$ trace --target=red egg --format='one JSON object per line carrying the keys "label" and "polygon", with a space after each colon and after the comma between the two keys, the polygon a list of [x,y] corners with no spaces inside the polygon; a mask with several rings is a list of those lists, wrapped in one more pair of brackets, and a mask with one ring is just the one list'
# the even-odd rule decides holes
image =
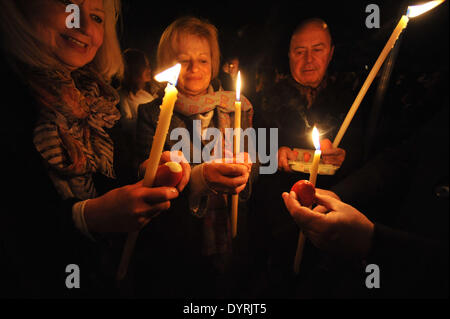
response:
{"label": "red egg", "polygon": [[324,139],[320,141],[320,148],[322,151],[325,150],[329,150],[333,148],[332,143],[329,139]]}
{"label": "red egg", "polygon": [[304,152],[303,155],[303,161],[305,162],[309,162],[311,157],[311,154],[308,152]]}
{"label": "red egg", "polygon": [[158,187],[159,186],[176,187],[181,180],[183,173],[182,167],[179,163],[175,162],[166,162],[158,167],[153,185]]}
{"label": "red egg", "polygon": [[295,183],[291,189],[292,192],[293,190],[296,194],[298,199],[302,206],[310,207],[313,204],[314,200],[315,192],[315,188],[313,184],[307,180],[299,180],[299,181]]}

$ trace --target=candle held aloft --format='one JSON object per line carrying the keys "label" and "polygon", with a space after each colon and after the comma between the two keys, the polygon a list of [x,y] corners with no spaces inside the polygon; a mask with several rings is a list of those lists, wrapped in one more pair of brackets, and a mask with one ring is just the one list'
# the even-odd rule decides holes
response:
{"label": "candle held aloft", "polygon": [[378,58],[358,94],[338,132],[333,143],[334,148],[338,147],[346,131],[358,108],[361,102],[374,79],[389,53],[394,46],[398,38],[407,25],[410,18],[416,17],[430,10],[444,2],[446,0],[434,0],[421,5],[411,6],[408,7],[407,14],[402,16],[400,20]]}
{"label": "candle held aloft", "polygon": [[435,1],[430,1],[426,3],[419,5],[409,6],[407,10],[407,15],[409,18],[413,18],[418,16],[436,7],[445,1],[446,0],[433,0]]}
{"label": "candle held aloft", "polygon": [[[240,71],[238,71],[236,87],[236,99],[235,103],[234,124],[234,157],[236,158],[240,151],[240,139],[241,117],[241,103],[240,98],[241,82]],[[237,234],[237,225],[238,205],[239,195],[232,195],[232,210],[231,214],[232,232],[232,238],[235,238]]]}
{"label": "candle held aloft", "polygon": [[375,77],[398,38],[401,33],[406,26],[409,20],[407,16],[404,15],[400,20],[377,60],[371,70],[359,92],[349,111],[344,120],[333,142],[333,147],[336,148],[338,147],[346,131],[365,95],[373,81]]}

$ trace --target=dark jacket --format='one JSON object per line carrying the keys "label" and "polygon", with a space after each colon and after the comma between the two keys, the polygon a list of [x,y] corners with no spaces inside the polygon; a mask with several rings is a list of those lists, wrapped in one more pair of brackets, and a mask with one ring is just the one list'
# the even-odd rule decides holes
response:
{"label": "dark jacket", "polygon": [[422,298],[448,298],[449,262],[449,240],[448,236],[449,226],[449,114],[448,99],[439,112],[412,135],[407,142],[399,144],[394,148],[387,149],[358,171],[336,185],[333,189],[344,202],[351,204],[367,215],[366,208],[370,213],[369,217],[375,224],[373,245],[366,262],[376,264],[380,267],[381,289],[373,289],[370,293],[377,297]]}
{"label": "dark jacket", "polygon": [[[301,93],[299,84],[291,77],[280,81],[269,91],[264,93],[260,109],[255,111],[255,126],[260,127],[271,127],[278,128],[279,140],[279,147],[284,146],[296,148],[314,149],[311,134],[313,126],[317,126],[321,134],[321,139],[327,138],[333,141],[354,99],[353,85],[352,78],[344,74],[326,76],[319,88],[311,105],[308,109],[308,99]],[[334,178],[325,184],[329,184],[335,182],[362,164],[364,133],[363,129],[364,121],[364,110],[359,110],[352,121],[339,147],[346,150],[346,159]],[[321,182],[321,178],[318,178],[319,187]]]}
{"label": "dark jacket", "polygon": [[[262,104],[255,111],[255,125],[259,128],[278,128],[278,147],[287,146],[291,148],[314,149],[311,134],[313,126],[317,126],[322,135],[321,139],[327,138],[333,141],[353,101],[353,85],[352,78],[344,78],[344,75],[327,77],[317,91],[311,107],[307,108],[308,100],[292,77],[282,80],[271,89],[263,93]],[[267,274],[268,296],[280,298],[291,297],[293,293],[290,289],[295,281],[292,269],[298,238],[299,229],[287,210],[281,196],[282,192],[288,192],[299,179],[309,179],[309,174],[297,172],[289,173],[278,171],[272,175],[260,175],[254,190],[253,197],[250,202],[251,210],[257,212],[250,222],[256,226],[255,238],[262,243],[258,253],[262,263],[267,263]],[[342,178],[361,165],[363,152],[363,115],[360,111],[353,120],[339,147],[346,150],[346,158],[341,168],[332,176],[320,175],[317,179],[317,186],[321,188],[327,188],[338,182]],[[323,278],[323,273],[317,274],[318,266],[322,258],[307,240],[302,263],[302,285],[306,283],[303,278]],[[309,291],[309,297],[314,295],[314,291]]]}
{"label": "dark jacket", "polygon": [[[233,240],[231,256],[219,254],[207,257],[202,254],[204,228],[209,226],[204,223],[204,218],[197,217],[190,212],[188,198],[190,184],[177,198],[171,202],[171,208],[156,218],[141,232],[136,251],[136,270],[137,292],[139,296],[173,298],[192,297],[215,298],[249,296],[252,286],[247,283],[254,278],[256,272],[254,267],[248,266],[253,262],[251,251],[249,247],[246,217],[247,213],[245,202],[241,201],[239,205],[238,224],[238,236]],[[158,98],[150,103],[140,106],[138,113],[137,130],[137,162],[141,163],[148,158],[157,124],[162,99]],[[192,119],[174,111],[165,145],[163,150],[169,151],[178,141],[170,140],[170,132],[176,128],[187,128],[192,139],[193,133],[193,123]],[[210,122],[210,127],[218,127],[217,110]],[[241,199],[250,191],[248,186],[240,195]],[[241,127],[246,127],[250,124],[243,121]],[[256,172],[258,167],[254,166],[251,171]],[[191,153],[193,148],[191,138]],[[191,162],[191,166],[198,165]]]}
{"label": "dark jacket", "polygon": [[[0,66],[4,78],[9,79],[1,87],[2,105],[4,121],[0,133],[2,155],[1,160],[3,188],[1,194],[2,207],[0,217],[0,297],[16,297],[47,298],[86,297],[111,296],[112,274],[105,270],[99,257],[108,243],[101,240],[95,243],[88,239],[77,230],[72,220],[72,205],[79,200],[75,198],[62,201],[49,177],[43,160],[33,144],[33,131],[37,115],[37,104],[27,87],[12,70],[2,55]],[[66,272],[66,267],[71,264],[79,265],[80,272],[80,289],[67,289],[66,278],[71,274]],[[94,181],[99,192],[106,191],[112,182],[99,176]]]}

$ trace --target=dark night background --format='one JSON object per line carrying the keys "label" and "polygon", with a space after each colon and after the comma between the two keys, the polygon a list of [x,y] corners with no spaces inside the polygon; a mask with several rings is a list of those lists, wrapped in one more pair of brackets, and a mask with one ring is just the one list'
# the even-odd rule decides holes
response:
{"label": "dark night background", "polygon": [[[407,0],[373,1],[315,0],[229,1],[220,0],[200,1],[182,1],[122,0],[123,9],[119,29],[119,33],[122,49],[131,48],[139,48],[148,54],[153,70],[156,66],[155,56],[159,39],[165,28],[177,18],[186,15],[191,15],[207,19],[218,28],[222,59],[232,55],[239,55],[245,79],[254,79],[254,73],[259,68],[275,68],[286,74],[289,72],[287,51],[292,31],[302,20],[313,17],[323,18],[329,25],[335,46],[334,56],[330,68],[338,71],[353,72],[360,80],[357,91],[366,77],[401,17],[406,11],[407,7],[424,1]],[[409,105],[416,110],[427,110],[434,105],[448,105],[449,0],[443,4],[419,17],[410,20],[400,39],[398,53],[385,100],[384,110],[401,109]],[[380,29],[368,29],[364,23],[368,15],[365,11],[368,4],[377,4],[380,9]],[[160,306],[163,311],[179,311],[183,305],[189,304],[181,301],[176,305],[157,302],[148,307],[153,313],[153,306]],[[372,104],[377,83],[375,80],[365,99],[366,104]],[[411,122],[408,129],[424,117],[424,112],[411,112],[417,121]],[[321,313],[324,309],[318,303],[313,305],[317,313]],[[276,307],[290,309],[289,305],[294,309],[294,305],[281,303]],[[298,315],[303,313],[303,304],[296,310]],[[373,306],[366,309],[372,311],[378,308]],[[268,314],[273,313],[273,309],[269,309]],[[434,104],[430,100],[439,100]],[[334,304],[331,311],[338,305]],[[402,77],[407,80],[400,81]]]}
{"label": "dark night background", "polygon": [[[259,102],[255,96],[256,74],[262,70],[274,78],[274,69],[283,74],[290,74],[287,54],[292,30],[304,19],[315,17],[323,18],[329,25],[335,46],[334,55],[329,67],[330,72],[344,72],[354,79],[353,90],[355,97],[394,29],[409,5],[417,5],[425,2],[413,0],[385,1],[336,1],[328,0],[292,1],[280,0],[260,2],[252,1],[219,1],[199,2],[124,0],[120,34],[123,49],[134,47],[145,51],[149,56],[152,68],[156,68],[156,52],[159,39],[165,28],[177,18],[188,14],[206,19],[218,28],[222,59],[235,55],[240,57],[240,68],[244,77],[243,92],[253,103],[257,112]],[[421,16],[411,19],[396,44],[398,48],[392,72],[384,96],[377,93],[378,81],[374,81],[366,95],[358,112],[370,120],[366,143],[369,151],[386,147],[390,143],[404,139],[441,105],[448,105],[448,87],[449,5],[446,1],[437,7]],[[368,4],[377,4],[380,10],[380,28],[368,29],[364,23],[371,12],[365,12]],[[373,144],[370,140],[374,134],[379,135],[377,143]],[[396,127],[394,136],[389,132],[388,127]],[[383,68],[377,73],[381,77]]]}
{"label": "dark night background", "polygon": [[[154,64],[158,41],[164,29],[179,16],[192,15],[205,18],[218,28],[222,57],[239,54],[242,66],[253,68],[262,64],[275,67],[288,74],[287,51],[291,32],[301,20],[311,17],[321,17],[329,24],[336,47],[334,59],[331,66],[340,70],[359,71],[367,64],[370,69],[408,5],[421,3],[417,1],[311,1],[287,1],[283,0],[269,1],[220,1],[198,2],[123,0],[122,33],[121,37],[123,48],[136,47],[146,51]],[[431,72],[437,70],[448,73],[448,0],[435,9],[419,17],[411,19],[404,33],[399,54],[396,63],[396,70],[409,70],[415,72]],[[370,14],[365,12],[366,5],[376,3],[380,9],[380,29],[368,29],[365,25],[366,17]]]}

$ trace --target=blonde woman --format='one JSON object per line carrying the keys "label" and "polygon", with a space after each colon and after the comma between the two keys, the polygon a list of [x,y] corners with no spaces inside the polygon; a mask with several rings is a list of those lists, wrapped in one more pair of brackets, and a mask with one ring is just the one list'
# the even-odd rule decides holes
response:
{"label": "blonde woman", "polygon": [[[184,196],[185,202],[181,203],[177,199],[178,206],[161,219],[159,224],[152,225],[152,238],[160,238],[159,232],[166,234],[167,241],[157,243],[165,248],[159,258],[152,258],[150,253],[148,268],[142,269],[153,269],[161,274],[161,269],[157,268],[155,259],[171,261],[165,263],[167,276],[161,276],[160,286],[154,282],[159,280],[150,275],[148,279],[155,286],[161,287],[159,292],[165,296],[179,296],[183,294],[192,296],[219,297],[228,293],[222,284],[228,281],[233,256],[230,223],[230,194],[241,194],[247,187],[251,170],[251,165],[203,162],[192,165],[192,172],[189,187],[189,198]],[[157,55],[157,70],[161,71],[177,63],[181,63],[181,71],[177,82],[178,96],[170,127],[170,131],[176,128],[186,128],[190,133],[190,152],[198,152],[192,141],[208,128],[218,128],[223,133],[225,128],[232,128],[234,124],[234,110],[235,92],[222,91],[217,82],[220,62],[220,54],[216,28],[207,21],[194,17],[182,17],[173,22],[163,33],[159,43]],[[160,98],[149,104],[139,107],[137,129],[137,162],[141,162],[148,156],[156,126],[161,102]],[[250,102],[242,96],[242,129],[251,127],[253,111]],[[176,274],[181,274],[176,286],[168,284],[167,280],[173,279]],[[177,142],[168,138],[165,146],[168,151]]]}
{"label": "blonde woman", "polygon": [[3,180],[6,187],[1,196],[3,204],[0,241],[1,279],[0,292],[6,296],[47,297],[86,297],[113,296],[113,276],[118,259],[112,254],[116,237],[120,240],[120,234],[139,229],[150,221],[153,215],[166,209],[188,181],[189,167],[185,170],[187,175],[177,188],[143,188],[142,183],[116,188],[113,160],[113,142],[108,132],[120,117],[117,106],[119,94],[108,84],[113,76],[122,76],[123,64],[115,27],[120,9],[120,0],[93,0],[75,1],[80,11],[81,28],[68,28],[66,7],[73,2],[55,0],[18,1],[0,0],[0,22],[2,46],[1,65],[8,82],[2,88],[2,105],[6,122],[2,127],[2,151],[9,156],[2,156]]}

